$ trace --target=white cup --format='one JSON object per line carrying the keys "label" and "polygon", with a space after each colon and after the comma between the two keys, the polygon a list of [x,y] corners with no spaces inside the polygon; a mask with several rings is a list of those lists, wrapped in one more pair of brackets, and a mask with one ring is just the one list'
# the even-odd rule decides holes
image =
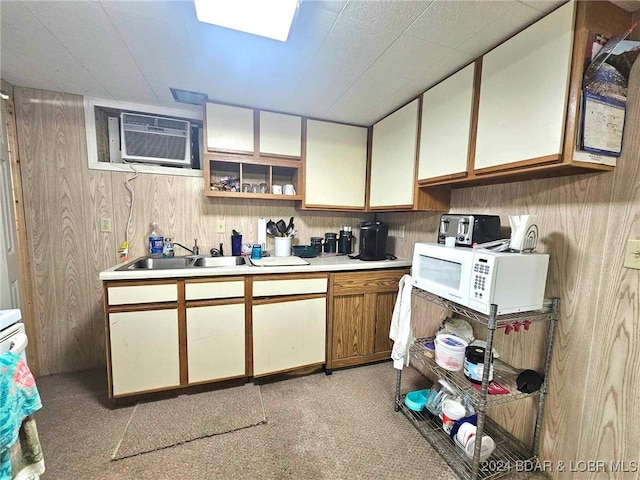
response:
{"label": "white cup", "polygon": [[283,193],[286,195],[295,195],[296,193],[294,186],[291,184],[286,184],[285,186],[284,184]]}
{"label": "white cup", "polygon": [[449,236],[445,238],[445,246],[448,247],[455,247],[456,239],[456,237],[450,236]]}
{"label": "white cup", "polygon": [[276,184],[272,185],[272,193],[275,194],[282,194],[283,192],[282,186],[280,185],[274,185]]}
{"label": "white cup", "polygon": [[292,244],[292,237],[274,237],[275,246],[274,251],[274,257],[286,257],[291,256]]}

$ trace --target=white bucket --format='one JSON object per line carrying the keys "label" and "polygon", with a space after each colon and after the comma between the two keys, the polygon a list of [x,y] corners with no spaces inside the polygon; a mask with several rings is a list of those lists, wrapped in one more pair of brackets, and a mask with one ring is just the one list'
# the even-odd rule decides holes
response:
{"label": "white bucket", "polygon": [[446,370],[455,371],[459,371],[463,369],[465,353],[465,350],[469,343],[457,336],[448,334],[438,334],[434,340],[435,348],[435,359],[437,364]]}

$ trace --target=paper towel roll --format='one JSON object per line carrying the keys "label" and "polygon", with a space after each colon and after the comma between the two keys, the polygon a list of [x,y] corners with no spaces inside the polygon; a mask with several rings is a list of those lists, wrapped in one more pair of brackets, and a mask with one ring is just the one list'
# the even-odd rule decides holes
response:
{"label": "paper towel roll", "polygon": [[261,217],[258,219],[257,234],[257,243],[263,246],[263,249],[266,244],[266,219]]}

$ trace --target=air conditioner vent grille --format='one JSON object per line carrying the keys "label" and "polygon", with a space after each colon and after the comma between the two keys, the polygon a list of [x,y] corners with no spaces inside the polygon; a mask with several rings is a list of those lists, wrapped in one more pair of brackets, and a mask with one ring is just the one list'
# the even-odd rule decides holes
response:
{"label": "air conditioner vent grille", "polygon": [[122,157],[126,159],[167,164],[190,165],[190,123],[183,120],[122,112],[121,116],[122,128]]}

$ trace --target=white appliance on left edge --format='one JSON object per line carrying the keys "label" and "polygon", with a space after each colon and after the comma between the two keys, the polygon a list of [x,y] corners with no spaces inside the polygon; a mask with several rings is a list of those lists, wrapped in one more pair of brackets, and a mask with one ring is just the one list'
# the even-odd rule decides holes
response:
{"label": "white appliance on left edge", "polygon": [[19,355],[26,361],[26,348],[28,344],[28,339],[26,334],[24,325],[21,321],[21,311],[18,309],[12,309],[10,310],[0,310],[0,353],[4,353],[10,351]]}
{"label": "white appliance on left edge", "polygon": [[464,247],[450,247],[435,243],[415,243],[411,275],[414,286],[477,311],[488,315],[492,304],[496,304],[498,308],[497,314],[506,314],[540,309],[543,305],[549,258],[549,254],[500,252]]}

